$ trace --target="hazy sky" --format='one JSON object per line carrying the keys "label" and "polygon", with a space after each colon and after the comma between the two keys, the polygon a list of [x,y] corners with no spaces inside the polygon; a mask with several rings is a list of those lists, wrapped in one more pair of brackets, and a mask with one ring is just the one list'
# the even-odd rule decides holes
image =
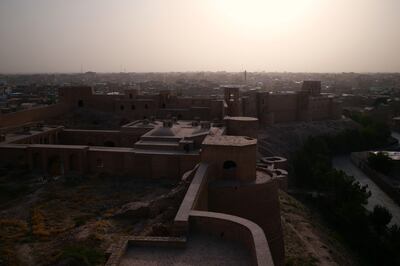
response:
{"label": "hazy sky", "polygon": [[206,70],[251,71],[340,72],[344,71],[365,72],[400,72],[400,0],[119,0],[0,0],[0,73],[23,72],[79,72],[82,64],[84,71],[117,72],[121,70],[142,72],[149,71],[202,71]]}

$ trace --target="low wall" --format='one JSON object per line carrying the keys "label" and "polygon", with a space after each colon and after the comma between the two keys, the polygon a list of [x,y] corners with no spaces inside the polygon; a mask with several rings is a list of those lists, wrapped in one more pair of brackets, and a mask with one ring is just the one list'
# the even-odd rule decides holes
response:
{"label": "low wall", "polygon": [[[254,265],[274,265],[271,254],[270,248],[266,239],[264,231],[261,227],[249,220],[232,215],[215,212],[208,212],[209,189],[208,185],[209,175],[214,174],[207,163],[200,163],[197,168],[185,174],[185,178],[188,179],[193,175],[193,178],[174,220],[174,234],[179,236],[186,235],[189,231],[198,230],[214,234],[218,236],[223,236],[229,239],[241,242],[247,247],[253,256],[253,260]],[[262,212],[262,215],[268,217],[268,226],[263,225],[268,229],[266,233],[273,237],[272,242],[275,247],[278,260],[280,265],[282,255],[280,251],[282,245],[280,221],[280,217],[275,217],[279,212],[279,207],[272,201],[272,205],[267,203],[264,207],[270,212],[265,213],[265,208]],[[231,212],[230,208],[236,208],[237,202],[234,198],[242,199],[243,203],[247,202],[241,193],[238,194],[237,187],[232,187],[233,192],[229,193],[220,192],[221,202],[225,202],[221,208],[221,212]],[[263,189],[258,192],[251,188],[251,193],[255,196],[268,195],[277,199],[275,182],[266,182],[272,185],[272,191]],[[255,212],[253,208],[248,208],[248,204],[245,204],[250,212],[247,216],[251,216],[261,212],[257,211]],[[229,197],[234,194],[236,197]],[[211,200],[215,201],[212,196]]]}
{"label": "low wall", "polygon": [[112,147],[92,147],[84,145],[61,145],[39,144],[8,144],[4,145],[0,145],[0,161],[8,161],[22,160],[33,169],[43,173],[49,173],[49,166],[55,160],[59,162],[55,167],[61,168],[54,172],[66,173],[78,171],[80,174],[91,173],[106,173],[120,175],[129,175],[133,177],[144,178],[166,178],[178,180],[186,172],[192,169],[200,160],[200,155],[195,153],[190,154],[184,153],[170,153],[164,152],[156,153],[141,151],[130,148]]}
{"label": "low wall", "polygon": [[70,105],[62,103],[41,107],[38,107],[30,109],[7,114],[0,115],[0,127],[8,127],[28,123],[28,122],[39,121],[47,119],[61,115],[69,111],[70,109]]}
{"label": "low wall", "polygon": [[269,175],[257,170],[257,179],[251,182],[239,182],[232,180],[217,180],[210,182],[208,195],[209,205],[209,210],[214,212],[223,213],[245,218],[259,225],[263,230],[268,240],[269,246],[276,265],[282,265],[284,260],[284,247],[280,213],[278,190],[278,182]]}
{"label": "low wall", "polygon": [[66,129],[61,132],[60,137],[60,143],[68,145],[78,145],[101,146],[128,147],[133,147],[135,142],[137,142],[142,134],[142,132],[127,131],[113,130],[84,130]]}
{"label": "low wall", "polygon": [[15,145],[12,144],[8,145],[0,146],[0,161],[9,163],[22,162],[28,164],[28,159],[29,157],[27,151],[27,145]]}
{"label": "low wall", "polygon": [[191,211],[197,208],[203,209],[207,209],[208,202],[207,201],[207,184],[208,164],[200,163],[197,168],[193,169],[190,174],[194,176],[184,198],[176,215],[174,221],[174,234],[179,235],[185,234],[188,232],[189,224],[189,216]]}
{"label": "low wall", "polygon": [[252,256],[253,262],[254,265],[263,266],[272,266],[274,265],[268,243],[263,231],[258,225],[246,219],[235,216],[220,213],[201,211],[190,211],[190,230],[203,232],[208,234],[212,234],[222,238],[239,242],[243,244],[248,250]]}
{"label": "low wall", "polygon": [[59,127],[50,128],[46,128],[46,130],[36,132],[32,134],[22,134],[17,137],[14,136],[14,137],[10,139],[7,136],[5,143],[8,144],[58,144],[58,138],[59,134],[63,131],[63,127],[59,125]]}

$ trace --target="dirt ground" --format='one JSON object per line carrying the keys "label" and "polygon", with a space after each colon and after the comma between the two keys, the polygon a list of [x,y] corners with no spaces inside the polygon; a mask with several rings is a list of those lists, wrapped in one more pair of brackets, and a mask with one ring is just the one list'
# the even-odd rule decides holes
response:
{"label": "dirt ground", "polygon": [[[11,199],[0,201],[0,265],[80,265],[79,261],[83,261],[89,265],[103,264],[106,259],[106,251],[109,247],[119,236],[128,235],[153,235],[168,234],[168,226],[172,221],[181,200],[168,201],[168,195],[178,186],[171,183],[141,180],[103,175],[84,178],[80,177],[66,177],[44,182],[36,177],[25,178],[24,183],[30,185],[17,196]],[[11,178],[2,176],[0,180],[0,185],[6,185],[12,183]]]}
{"label": "dirt ground", "polygon": [[[113,242],[121,236],[132,235],[168,235],[172,222],[186,189],[185,185],[158,181],[141,180],[118,176],[98,175],[84,178],[76,176],[65,177],[46,181],[37,176],[19,171],[3,171],[0,177],[0,265],[83,265],[79,263],[84,261],[86,265],[102,265],[107,259],[107,250]],[[288,194],[281,192],[280,196],[282,221],[285,239],[286,265],[357,265],[356,261],[332,232],[328,231],[319,216]],[[25,184],[18,188],[17,184]]]}
{"label": "dirt ground", "polygon": [[317,265],[330,266],[339,265],[337,266],[359,265],[353,255],[349,253],[332,232],[328,231],[321,220],[316,213],[314,213],[301,203],[291,196],[284,192],[280,192],[281,215],[284,233],[285,249],[285,264],[293,266]]}

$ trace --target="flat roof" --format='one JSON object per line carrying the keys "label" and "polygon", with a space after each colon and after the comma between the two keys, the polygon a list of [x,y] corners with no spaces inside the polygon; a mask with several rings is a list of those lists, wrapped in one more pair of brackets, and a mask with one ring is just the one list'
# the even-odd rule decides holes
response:
{"label": "flat roof", "polygon": [[152,130],[142,136],[146,138],[166,137],[177,138],[192,137],[200,135],[209,134],[221,134],[222,130],[220,128],[211,126],[211,122],[209,128],[202,128],[200,123],[196,126],[192,126],[192,121],[184,121],[180,120],[174,123],[173,123],[172,127],[163,127],[162,124],[159,124]]}
{"label": "flat roof", "polygon": [[244,136],[237,136],[222,135],[218,136],[207,136],[203,142],[202,144],[205,145],[213,145],[222,146],[220,145],[227,146],[239,146],[256,145],[257,143],[257,139],[252,138]]}
{"label": "flat roof", "polygon": [[33,127],[33,129],[30,129],[28,132],[24,133],[21,131],[17,131],[9,133],[6,133],[6,140],[2,143],[9,143],[21,140],[35,136],[38,136],[42,134],[46,134],[48,132],[61,129],[63,126],[52,127],[44,126],[41,131]]}
{"label": "flat roof", "polygon": [[241,116],[229,117],[230,116],[223,118],[228,120],[243,121],[258,121],[258,118],[252,117],[247,117]]}

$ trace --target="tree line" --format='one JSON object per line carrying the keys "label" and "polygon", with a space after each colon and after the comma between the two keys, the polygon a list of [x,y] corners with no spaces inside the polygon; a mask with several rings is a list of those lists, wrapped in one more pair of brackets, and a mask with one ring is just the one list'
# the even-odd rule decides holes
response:
{"label": "tree line", "polygon": [[294,157],[292,164],[296,187],[312,190],[316,192],[309,202],[316,207],[335,233],[348,244],[351,249],[358,255],[363,265],[400,265],[400,228],[396,225],[388,226],[392,217],[389,211],[381,206],[376,206],[372,212],[367,211],[365,207],[370,194],[366,186],[362,186],[352,177],[332,167],[332,156],[339,154],[376,148],[386,144],[390,135],[390,129],[384,124],[375,122],[364,115],[356,113],[350,115],[354,121],[358,122],[360,126],[354,129],[348,129],[339,134],[332,136],[326,136],[312,137],[308,139]]}

